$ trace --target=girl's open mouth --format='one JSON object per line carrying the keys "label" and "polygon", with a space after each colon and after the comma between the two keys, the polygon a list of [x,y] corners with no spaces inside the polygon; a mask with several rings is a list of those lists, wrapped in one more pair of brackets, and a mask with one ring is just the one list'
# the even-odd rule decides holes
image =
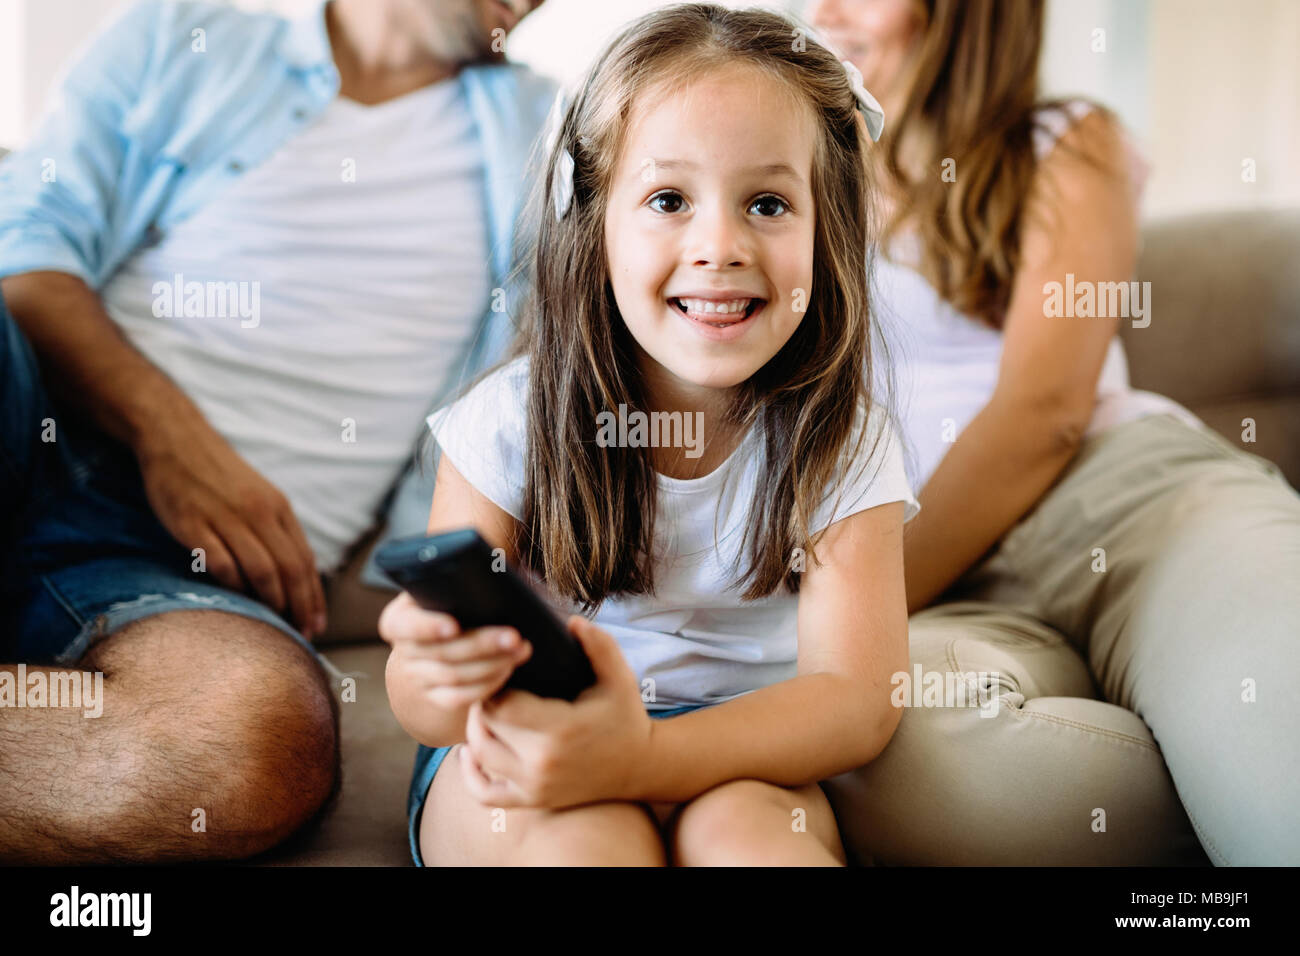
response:
{"label": "girl's open mouth", "polygon": [[693,325],[701,333],[713,340],[729,340],[739,336],[751,323],[752,318],[766,305],[766,300],[759,298],[719,301],[675,298],[668,299],[669,306]]}

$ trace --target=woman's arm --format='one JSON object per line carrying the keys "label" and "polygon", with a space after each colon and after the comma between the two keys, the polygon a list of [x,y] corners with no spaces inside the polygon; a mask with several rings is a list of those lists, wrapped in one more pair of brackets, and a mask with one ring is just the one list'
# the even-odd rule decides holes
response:
{"label": "woman's arm", "polygon": [[1072,459],[1093,412],[1098,379],[1118,318],[1046,317],[1044,284],[1064,281],[1071,272],[1075,282],[1129,282],[1134,274],[1138,232],[1136,190],[1128,175],[1122,129],[1096,111],[1072,127],[1039,166],[1023,218],[1020,268],[1016,276],[1004,327],[1004,341],[998,383],[990,401],[961,434],[919,494],[922,510],[907,526],[904,544],[909,614],[926,606],[982,557],[1045,493]]}
{"label": "woman's arm", "polygon": [[729,780],[751,778],[791,787],[814,782],[869,762],[885,747],[902,715],[890,702],[892,674],[908,670],[908,651],[902,556],[903,503],[894,501],[857,513],[832,525],[815,549],[820,563],[810,565],[801,583],[798,611],[798,676],[715,706],[653,723],[647,759],[639,764],[640,777],[631,788],[631,799],[681,802]]}

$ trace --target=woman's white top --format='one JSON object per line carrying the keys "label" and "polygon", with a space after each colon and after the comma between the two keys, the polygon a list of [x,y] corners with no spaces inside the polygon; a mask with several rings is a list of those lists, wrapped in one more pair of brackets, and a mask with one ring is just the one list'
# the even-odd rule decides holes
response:
{"label": "woman's white top", "polygon": [[[913,489],[921,489],[960,433],[992,397],[998,378],[1003,342],[1001,332],[947,303],[915,268],[919,258],[915,233],[890,246],[889,258],[877,257],[873,294],[878,324],[886,338],[893,363],[899,416],[907,450],[907,468]],[[1124,422],[1153,414],[1172,413],[1200,428],[1203,424],[1189,411],[1167,397],[1130,388],[1126,357],[1119,337],[1111,341],[1098,382],[1096,406],[1086,434],[1091,435]],[[1049,153],[1065,130],[1093,108],[1085,102],[1068,103],[1067,114],[1052,109],[1041,114],[1045,128],[1035,129],[1034,146],[1040,160]],[[1090,321],[1086,318],[1054,317],[1047,321]],[[1141,177],[1144,165],[1135,152],[1132,157]],[[1149,297],[1143,292],[1143,302],[1149,309]]]}
{"label": "woman's white top", "polygon": [[[744,601],[733,584],[738,575],[746,520],[764,464],[762,432],[753,428],[721,466],[700,478],[687,480],[658,475],[654,542],[656,594],[610,596],[599,608],[594,620],[615,637],[640,681],[647,709],[715,703],[797,676],[797,596],[783,591],[757,601]],[[473,487],[515,518],[521,520],[524,495],[528,358],[518,358],[485,378],[459,400],[428,417],[429,428],[448,459]],[[869,433],[858,461],[845,458],[843,472],[847,477],[838,494],[827,494],[808,527],[813,534],[850,515],[890,502],[903,501],[905,522],[920,510],[906,479],[899,439],[880,408],[872,408]],[[552,594],[547,597],[561,614],[576,612],[576,607]],[[873,438],[884,429],[874,456],[868,456]]]}

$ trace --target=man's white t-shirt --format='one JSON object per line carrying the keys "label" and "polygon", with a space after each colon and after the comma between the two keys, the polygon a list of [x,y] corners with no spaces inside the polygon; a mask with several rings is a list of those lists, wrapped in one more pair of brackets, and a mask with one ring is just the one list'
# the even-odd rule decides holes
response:
{"label": "man's white t-shirt", "polygon": [[153,246],[139,250],[101,290],[106,310],[140,351],[175,380],[216,428],[251,465],[289,498],[323,572],[336,567],[349,546],[374,523],[382,497],[404,468],[434,399],[464,357],[491,296],[482,152],[460,84],[452,78],[373,107],[338,97],[306,128]]}
{"label": "man's white t-shirt", "polygon": [[[646,705],[652,711],[690,704],[714,704],[797,675],[797,595],[781,592],[756,601],[743,601],[735,581],[747,517],[764,463],[762,432],[754,428],[720,467],[697,479],[677,479],[658,474],[654,567],[657,594],[610,596],[597,611],[595,621],[615,637],[627,661],[653,700]],[[429,416],[428,424],[443,453],[472,486],[516,519],[522,520],[528,389],[528,358],[518,358],[482,380],[462,398]],[[808,526],[812,535],[852,514],[889,502],[904,501],[904,520],[910,520],[920,508],[906,481],[899,439],[879,408],[872,409],[862,460],[844,462],[842,487],[825,498]],[[548,597],[561,615],[577,608],[552,594]],[[874,455],[866,459],[876,436],[880,436]]]}

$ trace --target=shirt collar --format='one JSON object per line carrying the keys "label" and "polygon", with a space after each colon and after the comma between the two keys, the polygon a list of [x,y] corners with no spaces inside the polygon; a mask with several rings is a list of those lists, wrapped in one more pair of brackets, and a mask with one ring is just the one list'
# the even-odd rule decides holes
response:
{"label": "shirt collar", "polygon": [[292,65],[301,69],[334,68],[333,56],[325,21],[325,10],[328,0],[317,0],[309,11],[289,21],[289,26],[281,41],[280,53]]}

